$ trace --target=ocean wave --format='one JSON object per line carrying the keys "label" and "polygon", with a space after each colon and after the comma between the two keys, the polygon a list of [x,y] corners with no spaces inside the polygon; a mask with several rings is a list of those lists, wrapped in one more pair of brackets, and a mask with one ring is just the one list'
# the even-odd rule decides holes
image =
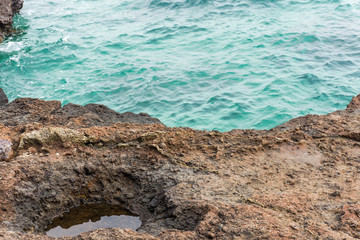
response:
{"label": "ocean wave", "polygon": [[7,42],[4,44],[0,45],[0,52],[4,53],[8,53],[17,52],[23,49],[24,45],[23,43],[19,42],[14,42],[10,41],[12,42]]}
{"label": "ocean wave", "polygon": [[[38,97],[82,104],[93,102],[104,104],[118,111],[146,112],[158,118],[168,126],[186,126],[201,129],[216,129],[227,131],[233,128],[270,128],[291,118],[308,113],[324,113],[339,108],[344,108],[352,96],[360,92],[360,80],[359,45],[360,33],[358,25],[360,7],[356,1],[334,1],[246,0],[242,1],[228,0],[203,1],[199,0],[185,0],[115,1],[109,0],[97,1],[27,0],[21,15],[16,17],[15,25],[16,29],[23,29],[23,33],[13,35],[0,45],[0,87],[4,88],[11,100],[20,97]],[[340,4],[351,4],[347,6],[336,9]]]}
{"label": "ocean wave", "polygon": [[181,1],[165,0],[151,0],[148,2],[148,6],[152,8],[168,8],[172,9],[181,8],[186,8],[199,6],[211,4],[215,1],[211,0],[185,0]]}

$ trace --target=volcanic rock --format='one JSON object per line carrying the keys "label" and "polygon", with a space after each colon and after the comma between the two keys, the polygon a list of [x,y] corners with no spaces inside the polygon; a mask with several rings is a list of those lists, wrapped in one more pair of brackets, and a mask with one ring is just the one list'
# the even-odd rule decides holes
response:
{"label": "volcanic rock", "polygon": [[1,43],[5,35],[6,34],[11,31],[11,27],[13,22],[13,18],[15,14],[19,12],[23,5],[23,0],[1,0],[0,3],[0,41]]}
{"label": "volcanic rock", "polygon": [[347,109],[348,111],[352,111],[360,109],[360,94],[359,96],[353,97],[352,101],[348,104]]}
{"label": "volcanic rock", "polygon": [[157,119],[152,117],[147,114],[122,113],[121,114],[114,111],[103,105],[95,104],[89,104],[84,106],[73,104],[68,104],[62,107],[60,101],[46,101],[28,98],[21,99],[16,99],[12,102],[6,105],[6,107],[0,108],[0,124],[4,124],[6,126],[17,126],[37,122],[49,125],[63,125],[69,128],[78,128],[94,126],[105,126],[120,122],[127,122],[144,124],[147,123],[162,123]]}
{"label": "volcanic rock", "polygon": [[102,105],[92,105],[82,106],[71,104],[61,107],[60,102],[31,99],[19,99],[0,107],[0,137],[11,141],[13,153],[7,161],[0,161],[0,239],[52,239],[44,234],[44,230],[53,218],[80,204],[93,203],[121,204],[141,217],[142,225],[137,231],[125,229],[101,229],[62,239],[356,239],[360,238],[359,198],[360,194],[360,128],[359,95],[351,101],[347,109],[323,115],[309,115],[294,119],[271,130],[233,130],[229,132],[201,131],[188,128],[169,128],[145,114],[117,113]]}
{"label": "volcanic rock", "polygon": [[8,99],[5,93],[1,87],[0,90],[0,106],[4,105],[8,103]]}
{"label": "volcanic rock", "polygon": [[5,160],[9,159],[12,149],[12,147],[11,149],[12,143],[8,140],[4,139],[0,139],[0,160]]}

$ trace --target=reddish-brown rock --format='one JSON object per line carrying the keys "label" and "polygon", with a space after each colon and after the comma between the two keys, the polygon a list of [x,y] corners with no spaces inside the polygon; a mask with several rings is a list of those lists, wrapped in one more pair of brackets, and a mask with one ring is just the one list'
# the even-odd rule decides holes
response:
{"label": "reddish-brown rock", "polygon": [[120,203],[139,215],[143,223],[139,230],[105,229],[84,233],[77,237],[63,239],[353,239],[360,238],[359,198],[360,194],[360,116],[358,95],[346,110],[338,111],[325,115],[309,115],[295,119],[270,130],[234,130],[224,133],[213,131],[200,131],[187,128],[169,128],[145,114],[120,114],[100,105],[79,106],[70,104],[63,107],[56,101],[48,102],[32,99],[19,99],[0,107],[0,138],[11,140],[13,153],[8,160],[0,162],[0,239],[50,239],[42,233],[52,218],[81,203]]}
{"label": "reddish-brown rock", "polygon": [[355,97],[353,97],[352,101],[348,104],[347,109],[348,110],[355,110],[360,109],[360,95],[359,95]]}

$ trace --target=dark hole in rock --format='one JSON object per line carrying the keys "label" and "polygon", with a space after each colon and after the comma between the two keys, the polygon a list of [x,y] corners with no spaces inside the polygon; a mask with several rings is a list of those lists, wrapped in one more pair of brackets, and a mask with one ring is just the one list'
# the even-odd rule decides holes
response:
{"label": "dark hole in rock", "polygon": [[84,232],[86,232],[101,228],[125,228],[135,230],[142,224],[138,216],[132,213],[120,205],[98,204],[87,204],[76,207],[65,213],[61,216],[53,219],[51,224],[46,227],[45,231],[48,236],[57,237],[76,236]]}

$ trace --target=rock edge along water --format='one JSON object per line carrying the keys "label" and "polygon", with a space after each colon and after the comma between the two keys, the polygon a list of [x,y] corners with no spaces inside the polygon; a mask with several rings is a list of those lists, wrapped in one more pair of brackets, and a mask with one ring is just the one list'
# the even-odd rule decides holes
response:
{"label": "rock edge along water", "polygon": [[5,93],[1,87],[0,90],[0,106],[4,105],[8,103],[8,99]]}
{"label": "rock edge along water", "polygon": [[14,15],[19,12],[23,5],[23,0],[1,0],[0,3],[0,42],[2,42],[4,38],[7,33],[11,32],[11,31],[13,20]]}
{"label": "rock edge along water", "polygon": [[65,239],[299,239],[359,239],[360,222],[358,197],[360,193],[358,172],[360,168],[360,95],[353,99],[346,110],[338,111],[325,115],[309,115],[294,119],[271,130],[234,130],[225,133],[193,130],[189,128],[169,128],[145,114],[136,115],[136,119],[143,117],[148,120],[128,123],[110,109],[97,105],[81,106],[69,104],[63,107],[56,101],[45,101],[34,99],[19,99],[0,107],[0,135],[13,143],[11,158],[0,162],[0,239],[50,239],[41,232],[52,218],[79,204],[98,202],[116,204],[120,203],[139,215],[143,224],[138,232],[121,229],[102,229],[82,234],[78,237]]}

